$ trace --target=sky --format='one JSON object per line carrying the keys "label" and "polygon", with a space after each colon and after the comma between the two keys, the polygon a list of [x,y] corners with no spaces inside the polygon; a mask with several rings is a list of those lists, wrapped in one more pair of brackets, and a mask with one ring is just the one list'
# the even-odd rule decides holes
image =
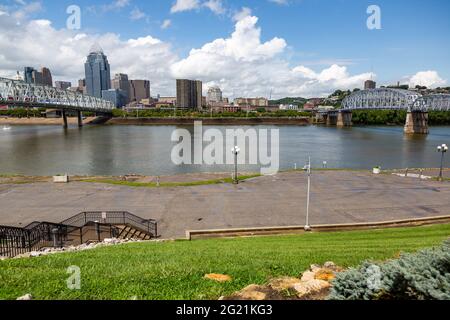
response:
{"label": "sky", "polygon": [[[450,1],[444,0],[234,0],[0,0],[0,77],[12,77],[26,66],[49,67],[55,80],[68,80],[74,83],[84,77],[84,63],[91,47],[98,42],[108,57],[112,73],[127,73],[131,79],[150,79],[152,96],[159,94],[163,96],[175,95],[175,78],[187,78],[203,80],[205,93],[210,85],[221,86],[225,96],[232,98],[240,96],[252,97],[259,96],[277,98],[292,96],[312,97],[329,95],[337,89],[361,88],[365,80],[372,78],[382,85],[401,83],[434,87],[450,85]],[[73,11],[66,12],[73,5],[81,10],[74,20]]]}

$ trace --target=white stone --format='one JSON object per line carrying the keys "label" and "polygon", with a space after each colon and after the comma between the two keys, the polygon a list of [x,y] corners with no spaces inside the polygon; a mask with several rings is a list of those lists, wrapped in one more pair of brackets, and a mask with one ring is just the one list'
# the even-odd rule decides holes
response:
{"label": "white stone", "polygon": [[19,300],[26,301],[29,300],[33,300],[33,296],[31,294],[27,294],[25,295],[20,297],[15,300]]}

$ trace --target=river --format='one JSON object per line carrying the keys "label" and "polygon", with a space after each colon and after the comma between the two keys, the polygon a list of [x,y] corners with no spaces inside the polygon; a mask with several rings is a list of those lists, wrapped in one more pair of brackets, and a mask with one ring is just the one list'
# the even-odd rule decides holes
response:
{"label": "river", "polygon": [[[51,175],[63,173],[85,175],[122,175],[126,174],[159,175],[170,175],[201,172],[221,172],[232,171],[233,166],[219,165],[176,165],[171,160],[172,147],[177,143],[171,142],[172,131],[180,127],[172,126],[116,126],[86,126],[82,129],[72,128],[65,130],[60,126],[14,126],[9,130],[0,130],[0,174]],[[280,169],[289,169],[295,166],[303,167],[309,155],[315,167],[322,167],[325,160],[327,168],[369,169],[378,165],[386,169],[394,168],[435,167],[440,166],[440,157],[436,150],[437,146],[443,143],[450,145],[450,126],[432,127],[429,136],[410,137],[403,135],[403,127],[391,127],[373,126],[342,129],[320,126],[254,126],[255,129],[279,129]],[[257,171],[260,167],[240,165],[239,171]],[[223,131],[225,127],[215,127]],[[204,130],[213,128],[205,126]],[[447,158],[445,167],[449,166]]]}

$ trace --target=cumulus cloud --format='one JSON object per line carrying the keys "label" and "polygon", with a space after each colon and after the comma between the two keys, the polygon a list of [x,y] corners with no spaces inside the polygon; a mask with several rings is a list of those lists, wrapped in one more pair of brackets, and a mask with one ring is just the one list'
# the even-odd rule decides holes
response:
{"label": "cumulus cloud", "polygon": [[323,96],[338,88],[343,89],[359,87],[370,77],[371,73],[365,73],[353,76],[349,74],[347,67],[335,65],[318,72],[301,65],[292,68],[288,62],[280,57],[287,47],[286,40],[279,38],[274,38],[266,42],[261,42],[261,29],[257,26],[258,18],[250,15],[248,10],[242,10],[243,14],[236,17],[235,30],[228,39],[217,39],[198,49],[191,50],[189,56],[173,64],[171,69],[174,77],[184,77],[202,79],[209,85],[217,85],[221,86],[225,94],[231,96],[267,96],[272,89],[274,94],[279,97],[297,95],[313,96],[318,95]]}
{"label": "cumulus cloud", "polygon": [[200,4],[199,0],[176,0],[176,1],[171,8],[171,13],[175,13],[179,12],[188,11],[199,8]]}
{"label": "cumulus cloud", "polygon": [[138,8],[134,8],[130,13],[130,19],[136,21],[136,20],[140,20],[146,17],[146,14]]}
{"label": "cumulus cloud", "polygon": [[17,25],[14,18],[8,15],[0,18],[0,72],[3,76],[12,77],[17,70],[23,71],[24,66],[32,66],[36,67],[45,66],[49,67],[56,80],[68,80],[74,82],[84,77],[84,63],[91,47],[96,42],[101,45],[111,65],[112,73],[128,73],[132,79],[151,79],[153,91],[162,92],[174,86],[169,70],[171,65],[177,61],[178,57],[174,54],[170,44],[149,36],[132,39],[121,39],[119,35],[112,33],[97,35],[81,33],[65,29],[55,29],[49,20],[35,20]]}
{"label": "cumulus cloud", "polygon": [[414,87],[418,85],[427,87],[432,88],[445,85],[446,84],[446,80],[442,79],[439,75],[437,71],[433,71],[429,70],[431,71],[423,71],[419,72],[414,75],[409,79],[409,83],[410,87]]}
{"label": "cumulus cloud", "polygon": [[[179,58],[170,44],[149,35],[125,40],[115,33],[91,34],[55,28],[49,20],[23,20],[20,25],[11,14],[4,12],[0,21],[0,76],[13,77],[18,69],[22,71],[25,66],[46,66],[50,68],[56,80],[68,80],[73,82],[84,77],[84,63],[91,47],[95,43],[100,43],[111,65],[112,73],[127,73],[131,79],[151,79],[153,94],[171,95],[175,94],[175,78],[190,78],[202,80],[205,84],[205,89],[211,85],[218,85],[223,89],[225,96],[268,96],[272,90],[274,97],[295,96],[325,96],[337,89],[351,89],[362,86],[364,81],[376,75],[369,73],[352,75],[346,65],[333,63],[321,70],[313,69],[302,64],[292,65],[290,61],[284,58],[288,44],[283,38],[275,37],[266,41],[262,41],[262,31],[258,24],[258,18],[252,15],[249,9],[243,8],[235,18],[234,31],[227,37],[216,39],[190,51],[187,56]],[[409,78],[411,83],[432,86],[436,86],[446,82],[434,71],[423,71]],[[170,20],[166,20],[160,27],[170,27]]]}

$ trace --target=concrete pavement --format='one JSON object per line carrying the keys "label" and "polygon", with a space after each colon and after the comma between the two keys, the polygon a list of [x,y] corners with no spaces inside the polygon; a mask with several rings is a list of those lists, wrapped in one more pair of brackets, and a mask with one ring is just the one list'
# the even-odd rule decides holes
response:
{"label": "concrete pavement", "polygon": [[[289,172],[276,175],[251,179],[237,186],[226,184],[190,187],[162,188],[136,188],[124,186],[79,182],[64,184],[42,183],[11,185],[0,185],[0,225],[25,225],[33,221],[44,221],[59,222],[80,212],[88,210],[125,210],[145,218],[157,219],[160,233],[163,238],[183,238],[186,230],[303,225],[305,221],[306,207],[306,175],[302,172]],[[367,172],[337,171],[313,172],[311,206],[311,224],[322,224],[372,222],[400,219],[430,217],[450,214],[450,182],[426,181],[389,175],[373,175]]]}

